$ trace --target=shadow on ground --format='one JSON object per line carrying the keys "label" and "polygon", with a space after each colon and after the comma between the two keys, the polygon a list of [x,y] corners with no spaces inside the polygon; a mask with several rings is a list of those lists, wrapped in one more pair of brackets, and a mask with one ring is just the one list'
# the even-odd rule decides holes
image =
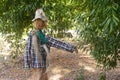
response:
{"label": "shadow on ground", "polygon": [[[86,80],[98,80],[99,75],[101,71],[100,69],[96,68],[96,63],[92,57],[88,54],[86,54],[82,52],[81,53],[80,49],[78,54],[66,52],[67,51],[60,50],[53,48],[51,48],[50,59],[50,66],[48,70],[49,78],[51,80],[75,80],[75,78],[79,76],[81,73],[85,79]],[[5,55],[5,52],[4,54],[0,54],[0,80],[26,80],[31,77],[32,70],[30,69],[27,70],[23,68],[23,55],[22,55],[15,60],[17,61],[11,60],[9,59],[9,55]],[[107,76],[107,80],[120,80],[120,68],[119,65],[116,69],[108,71],[107,73],[106,71]],[[80,72],[83,70],[83,73]]]}

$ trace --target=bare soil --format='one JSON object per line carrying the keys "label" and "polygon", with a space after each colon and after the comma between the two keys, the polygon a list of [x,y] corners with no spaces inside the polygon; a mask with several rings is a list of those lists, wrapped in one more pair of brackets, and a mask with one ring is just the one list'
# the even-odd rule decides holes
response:
{"label": "bare soil", "polygon": [[[99,80],[100,73],[103,71],[95,65],[97,65],[94,59],[88,54],[86,54],[80,50],[79,49],[79,53],[70,53],[62,50],[54,49],[56,48],[51,48],[50,59],[50,66],[48,70],[49,79],[52,80],[75,80],[76,78],[81,76],[85,80]],[[0,80],[26,80],[30,79],[32,71],[32,69],[24,69],[23,66],[23,54],[15,60],[11,60],[9,59],[9,55],[1,54],[0,55]],[[106,80],[120,80],[120,65],[118,65],[117,68],[116,68],[113,70],[106,71]],[[78,79],[81,80],[83,79]]]}

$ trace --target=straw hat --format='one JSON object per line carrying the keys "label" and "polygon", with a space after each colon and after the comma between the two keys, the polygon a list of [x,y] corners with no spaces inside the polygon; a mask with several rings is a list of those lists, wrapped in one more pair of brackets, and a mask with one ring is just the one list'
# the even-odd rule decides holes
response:
{"label": "straw hat", "polygon": [[36,19],[40,19],[44,21],[47,21],[47,19],[44,12],[43,13],[43,9],[39,8],[41,9],[38,9],[36,10],[34,19],[31,21],[35,21]]}

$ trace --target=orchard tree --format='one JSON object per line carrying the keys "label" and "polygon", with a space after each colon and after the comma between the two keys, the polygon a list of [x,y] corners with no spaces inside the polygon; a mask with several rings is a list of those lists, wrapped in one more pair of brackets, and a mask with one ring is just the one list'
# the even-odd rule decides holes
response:
{"label": "orchard tree", "polygon": [[3,35],[3,36],[7,42],[8,42],[12,45],[10,46],[12,51],[11,53],[11,57],[14,58],[19,54],[22,53],[22,52],[24,48],[23,39],[21,42],[21,39],[22,35],[26,32],[31,28],[32,28],[31,23],[32,18],[34,18],[34,13],[37,8],[42,7],[42,5],[44,2],[44,0],[0,0],[0,31]]}
{"label": "orchard tree", "polygon": [[34,18],[35,12],[35,10],[38,8],[43,8],[48,18],[48,27],[52,29],[53,30],[59,30],[57,31],[67,30],[73,27],[72,22],[73,24],[74,17],[76,16],[77,10],[76,12],[76,7],[80,4],[73,0],[1,0],[0,3],[1,4],[0,7],[0,23],[1,23],[0,27],[0,31],[5,34],[8,33],[15,33],[17,38],[17,34],[19,38],[20,37],[21,37],[23,32],[28,29],[32,27],[31,25],[32,21],[30,21]]}
{"label": "orchard tree", "polygon": [[[24,34],[29,31],[30,28],[32,28],[32,21],[31,21],[34,17],[36,9],[39,8],[43,8],[46,15],[48,19],[48,31],[51,30],[51,32],[56,31],[61,32],[59,31],[67,30],[73,27],[74,17],[75,16],[77,11],[74,10],[76,10],[75,7],[80,4],[73,0],[0,0],[0,30],[8,42],[13,43],[13,45],[12,46],[16,48],[16,52],[18,48],[16,47],[21,40],[22,35],[26,35]],[[6,34],[10,34],[6,36]]]}
{"label": "orchard tree", "polygon": [[82,6],[81,16],[80,17],[82,18],[81,25],[83,25],[82,30],[80,33],[80,34],[86,43],[87,44],[91,44],[91,55],[96,59],[99,64],[103,64],[103,68],[107,69],[114,68],[117,66],[117,63],[120,59],[120,0],[86,0]]}
{"label": "orchard tree", "polygon": [[0,0],[0,13],[1,11],[0,16],[1,25],[0,27],[0,31],[5,34],[8,33],[14,33],[17,35],[14,37],[19,37],[19,39],[22,35],[22,32],[23,34],[25,28],[30,27],[31,21],[34,16],[34,13],[37,8],[41,7],[44,2],[44,0]]}

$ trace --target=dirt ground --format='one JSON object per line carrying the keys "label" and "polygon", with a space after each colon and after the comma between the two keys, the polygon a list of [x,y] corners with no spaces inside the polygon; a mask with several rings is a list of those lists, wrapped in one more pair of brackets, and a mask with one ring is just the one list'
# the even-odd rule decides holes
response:
{"label": "dirt ground", "polygon": [[[51,48],[50,61],[50,65],[48,73],[49,77],[49,80],[75,80],[76,78],[76,77],[80,76],[84,77],[84,80],[99,80],[100,73],[103,72],[98,68],[95,66],[97,65],[96,63],[92,57],[88,54],[86,54],[80,50],[78,54],[74,53],[70,53],[62,50],[54,49],[56,48]],[[30,79],[32,71],[32,69],[24,69],[23,66],[23,56],[20,56],[16,61],[12,60],[14,61],[9,60],[9,55],[0,53],[0,80],[26,80]],[[120,65],[118,65],[118,67],[116,69],[107,71],[106,73],[107,77],[107,80],[120,80]],[[81,78],[80,80],[82,80]]]}

